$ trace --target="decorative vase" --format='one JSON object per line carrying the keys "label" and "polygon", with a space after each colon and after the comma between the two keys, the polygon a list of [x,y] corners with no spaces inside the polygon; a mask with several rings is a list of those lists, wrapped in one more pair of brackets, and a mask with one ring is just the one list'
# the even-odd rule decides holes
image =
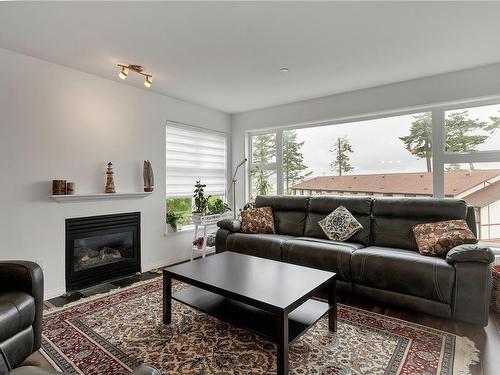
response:
{"label": "decorative vase", "polygon": [[114,181],[114,177],[113,166],[111,162],[110,161],[107,165],[106,176],[106,180],[105,193],[116,193]]}
{"label": "decorative vase", "polygon": [[66,187],[66,194],[69,195],[74,195],[76,191],[76,187],[75,182],[67,182]]}
{"label": "decorative vase", "polygon": [[52,194],[55,195],[65,195],[66,193],[66,180],[53,180],[52,183]]}
{"label": "decorative vase", "polygon": [[154,175],[153,171],[152,166],[149,160],[145,160],[144,162],[143,169],[144,191],[147,192],[152,192],[154,189]]}

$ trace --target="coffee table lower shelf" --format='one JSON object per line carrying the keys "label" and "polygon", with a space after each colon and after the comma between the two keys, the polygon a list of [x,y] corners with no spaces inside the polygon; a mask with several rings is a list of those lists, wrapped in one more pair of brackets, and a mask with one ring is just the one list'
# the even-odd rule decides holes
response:
{"label": "coffee table lower shelf", "polygon": [[[278,323],[276,316],[271,313],[199,288],[192,286],[171,295],[173,299],[196,309],[200,311],[224,321],[243,328],[259,335],[274,340],[275,338],[276,327]],[[288,315],[289,327],[289,344],[298,338],[329,311],[329,306],[327,303],[312,299],[310,299],[298,307]]]}

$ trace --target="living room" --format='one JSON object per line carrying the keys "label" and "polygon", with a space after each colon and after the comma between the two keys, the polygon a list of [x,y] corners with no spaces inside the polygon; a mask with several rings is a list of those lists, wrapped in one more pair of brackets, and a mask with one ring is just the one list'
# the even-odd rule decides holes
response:
{"label": "living room", "polygon": [[[500,363],[500,266],[500,194],[500,2],[293,2],[21,2],[0,2],[0,126],[2,186],[0,301],[0,374],[42,374],[54,372],[89,374],[250,374],[284,373],[297,374],[364,373],[494,374]],[[418,240],[430,234],[433,238],[444,228],[428,226],[450,221],[459,233],[445,249]],[[332,233],[339,219],[350,235],[338,239]]]}

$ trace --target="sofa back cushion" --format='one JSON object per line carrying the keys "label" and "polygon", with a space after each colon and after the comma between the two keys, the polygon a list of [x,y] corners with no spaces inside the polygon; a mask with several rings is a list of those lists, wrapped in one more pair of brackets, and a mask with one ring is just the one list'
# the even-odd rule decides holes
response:
{"label": "sofa back cushion", "polygon": [[435,222],[449,220],[466,220],[467,206],[463,200],[455,199],[411,198],[376,198],[373,203],[373,220],[371,245],[375,246],[399,248],[418,251],[418,247],[413,232],[413,226],[418,224]]}
{"label": "sofa back cushion", "polygon": [[257,196],[255,203],[257,208],[269,206],[273,209],[274,222],[276,233],[284,235],[297,236],[304,236],[304,227],[306,218],[308,201],[309,197],[305,196]]}
{"label": "sofa back cushion", "polygon": [[318,223],[320,221],[340,206],[344,206],[356,219],[363,227],[346,241],[348,242],[359,243],[364,245],[368,245],[370,236],[370,229],[371,221],[370,217],[373,198],[367,197],[328,196],[311,196],[309,202],[308,213],[305,226],[304,237],[312,237],[326,239],[328,238]]}

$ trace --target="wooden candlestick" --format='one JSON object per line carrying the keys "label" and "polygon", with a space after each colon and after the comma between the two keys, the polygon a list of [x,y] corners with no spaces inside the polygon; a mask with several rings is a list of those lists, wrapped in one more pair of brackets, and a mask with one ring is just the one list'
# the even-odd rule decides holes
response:
{"label": "wooden candlestick", "polygon": [[52,183],[52,194],[55,195],[65,195],[66,193],[66,180],[53,180]]}

